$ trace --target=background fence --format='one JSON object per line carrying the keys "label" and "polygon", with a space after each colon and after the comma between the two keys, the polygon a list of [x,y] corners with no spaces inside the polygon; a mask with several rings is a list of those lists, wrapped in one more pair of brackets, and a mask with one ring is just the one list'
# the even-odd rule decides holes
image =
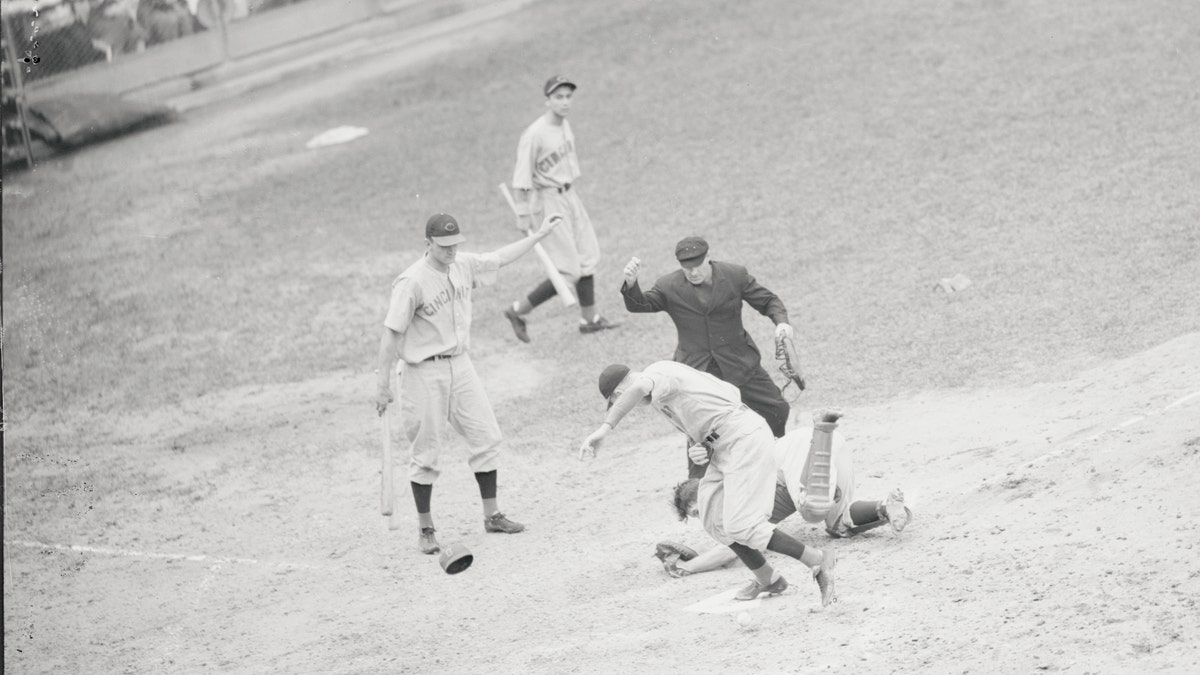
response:
{"label": "background fence", "polygon": [[[52,99],[66,99],[92,94],[134,96],[159,82],[199,75],[218,66],[368,19],[384,11],[379,0],[6,0],[2,7],[4,50],[4,152],[7,159],[15,152],[25,153],[27,106]],[[390,0],[389,9],[419,4],[420,0]]]}

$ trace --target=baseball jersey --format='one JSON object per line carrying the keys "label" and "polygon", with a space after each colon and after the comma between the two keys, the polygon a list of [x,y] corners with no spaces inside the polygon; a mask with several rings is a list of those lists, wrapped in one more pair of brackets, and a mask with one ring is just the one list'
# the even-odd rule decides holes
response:
{"label": "baseball jersey", "polygon": [[692,439],[705,439],[729,414],[743,406],[738,388],[713,376],[680,363],[669,361],[659,361],[645,368],[641,373],[652,380],[651,405],[669,419],[672,425]]}
{"label": "baseball jersey", "polygon": [[513,189],[559,188],[575,181],[581,175],[575,148],[575,140],[568,121],[564,119],[561,126],[551,124],[544,115],[534,121],[522,134],[519,141],[512,183]]}
{"label": "baseball jersey", "polygon": [[491,254],[473,254],[460,252],[445,272],[439,272],[430,265],[425,255],[394,279],[387,315],[384,321],[386,327],[400,334],[399,357],[407,363],[418,363],[433,356],[462,354],[468,351],[472,311],[471,292],[474,288],[495,283],[500,260]]}

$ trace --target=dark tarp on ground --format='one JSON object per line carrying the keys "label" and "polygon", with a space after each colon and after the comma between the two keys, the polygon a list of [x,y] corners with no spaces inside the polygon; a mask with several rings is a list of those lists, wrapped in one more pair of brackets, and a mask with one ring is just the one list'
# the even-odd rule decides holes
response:
{"label": "dark tarp on ground", "polygon": [[87,94],[30,103],[29,109],[31,116],[29,123],[31,133],[50,145],[58,147],[74,147],[97,141],[148,126],[172,121],[175,116],[174,110],[163,104],[124,99],[114,95]]}

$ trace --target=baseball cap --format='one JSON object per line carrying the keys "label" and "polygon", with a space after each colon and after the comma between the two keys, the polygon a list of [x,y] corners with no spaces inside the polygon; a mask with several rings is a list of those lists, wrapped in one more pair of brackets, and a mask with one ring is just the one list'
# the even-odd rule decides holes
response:
{"label": "baseball cap", "polygon": [[604,369],[600,375],[599,380],[599,389],[603,398],[608,399],[619,384],[626,376],[630,372],[630,368],[623,364],[611,364]]}
{"label": "baseball cap", "polygon": [[696,236],[689,236],[679,241],[676,246],[675,253],[677,260],[685,267],[694,267],[700,265],[703,261],[708,251],[708,244],[703,238]]}
{"label": "baseball cap", "polygon": [[425,231],[426,237],[441,246],[449,246],[462,243],[467,240],[462,234],[456,219],[449,215],[444,213],[439,213],[430,217],[427,222]]}
{"label": "baseball cap", "polygon": [[554,90],[561,86],[570,86],[574,90],[578,86],[563,75],[555,75],[547,80],[543,89],[544,95],[548,97],[552,94]]}

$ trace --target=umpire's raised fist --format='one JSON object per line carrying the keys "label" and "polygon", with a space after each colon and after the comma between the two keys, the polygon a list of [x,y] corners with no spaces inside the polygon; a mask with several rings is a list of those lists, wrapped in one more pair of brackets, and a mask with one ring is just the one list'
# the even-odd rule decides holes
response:
{"label": "umpire's raised fist", "polygon": [[636,282],[640,268],[641,263],[640,259],[635,256],[626,264],[623,271],[626,282],[631,285]]}

